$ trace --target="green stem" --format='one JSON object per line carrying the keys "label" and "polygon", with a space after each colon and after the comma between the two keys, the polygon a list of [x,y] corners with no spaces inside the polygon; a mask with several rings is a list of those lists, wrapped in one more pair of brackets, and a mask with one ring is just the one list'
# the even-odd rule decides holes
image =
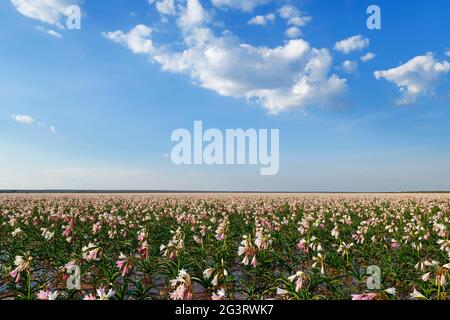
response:
{"label": "green stem", "polygon": [[438,285],[437,300],[440,300],[440,297],[441,293],[440,295],[441,289],[441,280],[440,282],[439,280]]}
{"label": "green stem", "polygon": [[27,271],[27,296],[28,300],[31,300],[31,276],[29,271]]}

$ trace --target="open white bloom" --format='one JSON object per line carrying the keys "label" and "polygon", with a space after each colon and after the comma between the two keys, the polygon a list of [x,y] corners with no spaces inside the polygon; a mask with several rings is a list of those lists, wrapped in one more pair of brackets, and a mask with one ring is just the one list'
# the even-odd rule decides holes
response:
{"label": "open white bloom", "polygon": [[213,293],[212,298],[212,300],[225,300],[226,294],[225,289],[223,288],[219,290],[218,289],[217,293]]}
{"label": "open white bloom", "polygon": [[303,288],[304,280],[306,280],[306,274],[302,271],[298,271],[297,273],[287,278],[290,282],[294,282],[295,281],[296,286],[295,291],[298,292]]}
{"label": "open white bloom", "polygon": [[354,245],[353,243],[347,244],[344,242],[342,242],[342,243],[339,247],[337,251],[339,254],[340,252],[342,256],[345,256],[349,254],[350,250]]}
{"label": "open white bloom", "polygon": [[89,243],[88,246],[84,246],[82,249],[82,253],[83,259],[84,259],[88,261],[99,260],[98,255],[100,251],[100,247],[99,249],[98,246],[92,243]]}
{"label": "open white bloom", "polygon": [[176,279],[170,280],[170,282],[171,286],[176,289],[174,291],[170,293],[170,298],[173,300],[191,300],[192,298],[192,283],[191,278],[187,272],[183,269],[181,270],[180,270],[178,275]]}
{"label": "open white bloom", "polygon": [[54,292],[49,294],[48,296],[48,300],[56,300],[56,298],[57,298],[59,294],[58,291],[54,291]]}
{"label": "open white bloom", "polygon": [[430,276],[430,272],[429,272],[425,274],[421,277],[422,280],[426,282],[427,281],[429,280]]}
{"label": "open white bloom", "polygon": [[21,266],[25,264],[25,261],[22,256],[16,256],[14,262],[15,266]]}
{"label": "open white bloom", "polygon": [[313,268],[316,268],[318,264],[320,264],[321,274],[322,275],[326,274],[325,273],[324,265],[325,257],[320,253],[318,253],[316,257],[315,255],[313,258],[314,263],[312,265]]}
{"label": "open white bloom", "polygon": [[51,292],[50,290],[44,291],[45,290],[40,290],[37,295],[38,300],[52,300],[50,301],[56,300],[59,294],[58,291]]}
{"label": "open white bloom", "polygon": [[96,290],[99,300],[108,300],[115,295],[115,291],[111,289],[106,293],[106,289],[103,287],[100,288]]}
{"label": "open white bloom", "polygon": [[50,241],[54,236],[54,232],[51,232],[49,231],[45,228],[41,228],[42,234],[42,236],[46,239],[44,240]]}
{"label": "open white bloom", "polygon": [[171,259],[175,259],[179,254],[185,248],[184,243],[184,234],[181,229],[180,227],[175,231],[170,231],[173,235],[172,239],[169,241],[167,245],[161,245],[160,248],[162,255]]}
{"label": "open white bloom", "polygon": [[282,295],[287,295],[290,293],[286,290],[281,288],[277,288],[277,295],[284,296]]}
{"label": "open white bloom", "polygon": [[410,295],[411,298],[416,299],[426,299],[426,297],[418,291],[415,288],[414,290]]}
{"label": "open white bloom", "polygon": [[339,230],[337,225],[336,225],[331,232],[331,235],[336,239],[340,238],[339,237]]}
{"label": "open white bloom", "polygon": [[20,235],[24,234],[20,227],[18,228],[17,228],[12,232],[12,236],[15,237],[19,235]]}
{"label": "open white bloom", "polygon": [[392,295],[394,295],[395,297],[396,293],[396,288],[394,287],[390,287],[392,288],[389,288],[385,290],[384,291],[389,294]]}

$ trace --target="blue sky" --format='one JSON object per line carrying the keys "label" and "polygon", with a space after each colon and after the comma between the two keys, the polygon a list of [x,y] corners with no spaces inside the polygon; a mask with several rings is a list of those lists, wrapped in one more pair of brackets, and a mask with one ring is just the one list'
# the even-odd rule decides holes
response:
{"label": "blue sky", "polygon": [[[0,127],[0,189],[25,188],[236,190],[285,191],[373,191],[450,190],[450,79],[449,4],[445,1],[343,1],[307,0],[292,1],[272,0],[174,0],[135,0],[85,1],[53,0],[1,0],[0,5]],[[169,138],[176,128],[192,128],[194,120],[202,120],[206,128],[273,128],[280,129],[280,170],[277,176],[259,176],[259,166],[174,166],[168,156],[174,144]],[[71,4],[79,4],[82,13],[81,30],[67,30],[64,9]],[[376,3],[381,8],[382,30],[368,30],[366,8]]]}

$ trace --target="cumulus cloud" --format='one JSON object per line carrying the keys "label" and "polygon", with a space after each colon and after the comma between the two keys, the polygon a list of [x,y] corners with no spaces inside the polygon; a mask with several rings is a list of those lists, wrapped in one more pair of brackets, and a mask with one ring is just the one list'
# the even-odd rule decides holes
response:
{"label": "cumulus cloud", "polygon": [[51,36],[59,39],[63,38],[63,35],[60,33],[54,30],[50,29],[40,26],[36,26],[36,28],[37,30],[47,34]]}
{"label": "cumulus cloud", "polygon": [[309,23],[312,19],[312,17],[305,15],[302,14],[298,8],[292,5],[285,5],[279,9],[278,12],[281,18],[286,19],[288,24],[294,26],[298,27],[302,27]]}
{"label": "cumulus cloud", "polygon": [[50,130],[50,132],[55,133],[56,133],[56,128],[53,126],[47,126],[47,124],[43,122],[36,122],[34,118],[31,116],[30,115],[18,114],[13,113],[11,116],[14,122],[25,124],[27,125],[36,124],[38,127],[43,128]]}
{"label": "cumulus cloud", "polygon": [[64,28],[62,22],[63,18],[68,16],[67,9],[70,5],[78,3],[76,2],[78,1],[70,0],[11,0],[12,5],[15,7],[18,12],[25,16],[29,18],[35,19],[48,24],[54,25],[60,28]]}
{"label": "cumulus cloud", "polygon": [[268,13],[270,14],[262,15],[258,15],[254,17],[248,21],[248,24],[253,25],[258,25],[265,26],[270,22],[274,22],[276,18],[274,14],[272,13]]}
{"label": "cumulus cloud", "polygon": [[450,50],[449,50],[444,53],[449,57],[450,57]]}
{"label": "cumulus cloud", "polygon": [[62,34],[53,30],[47,30],[47,34],[48,34],[53,37],[61,39],[62,38],[63,38]]}
{"label": "cumulus cloud", "polygon": [[198,0],[187,0],[187,5],[183,8],[178,22],[180,27],[185,31],[189,31],[191,29],[202,25],[208,21],[210,17],[206,10],[202,6]]}
{"label": "cumulus cloud", "polygon": [[300,27],[307,25],[312,19],[310,16],[304,15],[301,12],[298,8],[292,5],[285,5],[278,9],[279,16],[287,21],[288,28],[285,33],[286,38],[297,38],[302,35]]}
{"label": "cumulus cloud", "polygon": [[356,35],[346,39],[339,41],[335,44],[335,50],[339,51],[343,53],[347,54],[351,52],[361,50],[365,48],[369,45],[369,39],[364,37],[360,35]]}
{"label": "cumulus cloud", "polygon": [[151,39],[149,38],[152,32],[152,29],[144,25],[136,25],[130,32],[126,33],[119,31],[102,33],[105,37],[115,42],[123,45],[127,47],[134,53],[151,53],[153,50],[153,44]]}
{"label": "cumulus cloud", "polygon": [[346,73],[350,74],[355,72],[358,68],[358,63],[354,61],[348,60],[346,60],[341,64],[340,69]]}
{"label": "cumulus cloud", "polygon": [[450,71],[450,63],[447,61],[437,61],[432,53],[427,53],[426,55],[414,57],[403,65],[388,70],[376,71],[374,74],[375,78],[378,80],[383,78],[395,84],[399,89],[401,96],[397,101],[398,104],[412,104],[421,96],[433,94],[436,86],[442,77]]}
{"label": "cumulus cloud", "polygon": [[220,8],[229,8],[238,9],[249,12],[253,11],[253,9],[259,6],[267,4],[271,2],[273,0],[212,0],[213,5]]}
{"label": "cumulus cloud", "polygon": [[[295,39],[287,41],[282,45],[271,48],[242,43],[238,37],[229,32],[217,35],[207,25],[208,20],[204,18],[205,14],[193,15],[188,11],[204,12],[202,6],[195,0],[191,0],[181,11],[178,22],[183,40],[183,49],[175,50],[165,44],[160,45],[153,43],[151,28],[140,24],[128,32],[119,31],[104,33],[105,37],[126,47],[135,53],[147,54],[150,60],[159,64],[164,71],[188,75],[195,84],[224,96],[246,99],[260,103],[271,113],[277,113],[294,108],[303,109],[311,105],[328,106],[336,101],[347,89],[346,80],[330,73],[333,63],[329,50],[315,48],[303,39]],[[187,19],[186,16],[203,17],[194,19]]]}
{"label": "cumulus cloud", "polygon": [[13,114],[11,115],[14,121],[19,123],[30,124],[35,122],[34,118],[32,116],[28,115],[17,114]]}
{"label": "cumulus cloud", "polygon": [[360,60],[364,62],[367,62],[375,58],[376,55],[374,53],[370,52],[366,54],[362,56],[361,56]]}
{"label": "cumulus cloud", "polygon": [[176,15],[176,9],[174,0],[160,0],[162,1],[157,1],[155,5],[158,12],[165,15]]}
{"label": "cumulus cloud", "polygon": [[299,37],[302,33],[300,29],[297,27],[296,26],[292,26],[286,30],[285,34],[287,38],[295,38]]}

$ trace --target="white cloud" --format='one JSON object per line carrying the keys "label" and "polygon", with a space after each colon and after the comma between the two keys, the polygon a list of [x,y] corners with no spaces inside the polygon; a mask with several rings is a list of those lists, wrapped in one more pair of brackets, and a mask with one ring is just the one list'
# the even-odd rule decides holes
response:
{"label": "white cloud", "polygon": [[273,0],[212,0],[213,5],[220,8],[224,8],[229,7],[229,8],[238,9],[249,12],[253,11],[253,9],[259,6],[267,4]]}
{"label": "white cloud", "polygon": [[297,27],[295,26],[291,26],[293,27],[288,28],[285,33],[286,37],[291,38],[295,38],[299,37],[302,33],[301,30]]}
{"label": "white cloud", "polygon": [[29,18],[35,19],[45,23],[57,26],[63,29],[62,19],[67,16],[67,8],[72,4],[77,3],[77,1],[63,0],[11,0],[11,2],[18,12],[25,16]]}
{"label": "white cloud", "polygon": [[159,13],[167,15],[176,15],[176,10],[174,0],[163,0],[156,2],[156,8]]}
{"label": "white cloud", "polygon": [[63,38],[63,36],[62,34],[51,29],[46,28],[41,26],[36,26],[36,28],[37,30],[45,33],[51,36],[59,39]]}
{"label": "white cloud", "polygon": [[447,61],[438,62],[432,53],[428,53],[425,55],[415,57],[404,64],[392,69],[381,71],[376,71],[374,74],[377,80],[378,80],[383,78],[395,84],[399,89],[401,96],[397,101],[398,104],[411,104],[417,101],[419,97],[424,95],[433,94],[436,86],[441,77],[449,72],[450,68],[450,63]]}
{"label": "white cloud", "polygon": [[19,123],[30,124],[34,123],[35,121],[33,117],[29,115],[15,114],[13,114],[11,115],[14,121]]}
{"label": "white cloud", "polygon": [[[294,108],[303,109],[311,105],[327,105],[347,90],[346,80],[334,75],[328,75],[332,64],[332,59],[327,49],[319,49],[313,48],[305,41],[300,39],[288,41],[285,45],[273,48],[257,47],[247,44],[243,44],[233,35],[218,37],[214,36],[211,30],[204,28],[199,28],[193,30],[185,39],[187,48],[180,52],[174,52],[161,48],[149,53],[152,60],[158,62],[165,71],[176,73],[188,74],[194,82],[203,87],[215,91],[220,95],[255,100],[261,104],[272,113],[276,113]],[[121,43],[129,47],[128,41]],[[139,42],[151,41],[146,38]]]}
{"label": "white cloud", "polygon": [[54,134],[56,133],[56,129],[55,126],[46,126],[48,125],[44,122],[39,122],[37,123],[38,127],[46,129],[48,128],[49,131]]}
{"label": "white cloud", "polygon": [[50,36],[61,39],[62,38],[63,38],[62,34],[53,30],[47,30],[47,32]]}
{"label": "white cloud", "polygon": [[367,62],[375,58],[376,55],[374,53],[370,52],[366,54],[362,56],[361,56],[360,60],[364,62]]}
{"label": "white cloud", "polygon": [[180,17],[178,21],[179,25],[183,30],[183,31],[187,31],[195,27],[201,26],[209,20],[209,14],[204,9],[198,0],[187,0],[187,5],[182,10]]}
{"label": "white cloud", "polygon": [[356,35],[336,43],[335,48],[336,50],[341,52],[347,54],[353,51],[356,51],[361,50],[365,48],[369,45],[369,39],[366,38],[360,35]]}
{"label": "white cloud", "polygon": [[48,127],[46,123],[42,122],[36,122],[34,118],[33,117],[29,115],[18,114],[13,113],[11,116],[13,120],[14,121],[20,123],[29,125],[37,123],[35,124],[40,128],[48,128],[52,133],[56,133],[56,128],[53,126]]}
{"label": "white cloud", "polygon": [[154,50],[153,45],[151,38],[150,40],[149,38],[152,32],[152,29],[144,25],[136,25],[129,33],[125,33],[121,31],[102,33],[105,37],[115,42],[123,45],[129,48],[132,52],[137,53],[150,53]]}
{"label": "white cloud", "polygon": [[285,19],[288,19],[299,15],[299,9],[291,5],[285,5],[279,9],[280,16]]}
{"label": "white cloud", "polygon": [[[127,33],[120,31],[104,33],[105,37],[123,45],[135,53],[145,54],[154,62],[158,63],[163,71],[188,75],[195,84],[224,96],[247,99],[259,103],[271,113],[277,113],[295,108],[302,110],[309,106],[326,106],[337,104],[340,97],[347,89],[346,80],[330,73],[333,62],[328,49],[316,49],[303,39],[290,40],[277,47],[255,46],[240,41],[238,37],[229,32],[216,35],[213,30],[206,26],[207,20],[204,13],[198,14],[189,13],[189,11],[206,12],[197,1],[190,0],[185,8],[180,8],[180,16],[178,23],[183,41],[183,48],[175,50],[166,44],[154,44],[150,27],[139,25]],[[186,17],[202,17],[193,19]]]}
{"label": "white cloud", "polygon": [[449,57],[450,57],[450,50],[449,50],[444,53]]}
{"label": "white cloud", "polygon": [[279,9],[278,12],[281,18],[285,19],[289,25],[300,27],[302,27],[309,23],[312,19],[312,17],[308,16],[302,14],[299,9],[294,6],[290,5],[285,5]]}
{"label": "white cloud", "polygon": [[268,21],[272,21],[272,22],[276,20],[276,16],[272,13],[268,13],[270,14],[266,14],[265,16]]}
{"label": "white cloud", "polygon": [[340,69],[342,70],[346,73],[350,74],[355,72],[358,68],[358,63],[354,61],[348,60],[346,60],[341,64]]}
{"label": "white cloud", "polygon": [[258,25],[265,26],[270,22],[274,22],[276,18],[274,14],[272,13],[268,13],[270,14],[262,15],[258,15],[254,17],[248,21],[248,24],[253,25]]}

